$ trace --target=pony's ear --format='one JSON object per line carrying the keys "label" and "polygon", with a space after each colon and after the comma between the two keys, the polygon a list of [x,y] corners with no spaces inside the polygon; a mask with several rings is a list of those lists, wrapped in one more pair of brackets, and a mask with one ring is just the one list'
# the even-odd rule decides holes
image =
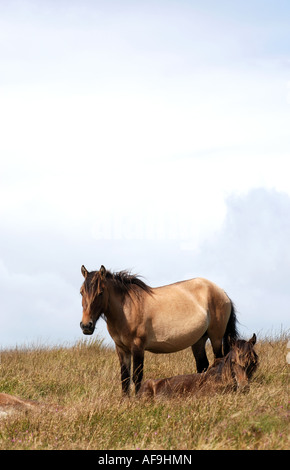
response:
{"label": "pony's ear", "polygon": [[104,279],[106,275],[106,269],[102,264],[101,267],[99,271],[101,278]]}
{"label": "pony's ear", "polygon": [[254,346],[256,342],[257,338],[255,332],[252,337],[248,342]]}
{"label": "pony's ear", "polygon": [[85,279],[86,279],[86,278],[88,274],[88,272],[84,265],[82,265],[81,268],[81,272]]}

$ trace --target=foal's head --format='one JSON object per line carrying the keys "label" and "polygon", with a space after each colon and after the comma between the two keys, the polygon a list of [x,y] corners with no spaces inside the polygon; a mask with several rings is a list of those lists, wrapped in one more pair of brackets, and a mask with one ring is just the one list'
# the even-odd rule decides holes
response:
{"label": "foal's head", "polygon": [[236,382],[237,389],[243,391],[247,391],[249,388],[249,380],[257,368],[258,364],[258,356],[254,349],[254,346],[256,342],[256,336],[254,333],[253,336],[249,341],[242,340],[238,340],[233,344],[226,360],[230,364],[231,374]]}
{"label": "foal's head", "polygon": [[79,323],[84,334],[91,335],[94,331],[96,323],[99,318],[106,308],[108,303],[108,293],[106,283],[106,269],[102,265],[99,271],[88,272],[84,266],[82,266],[81,271],[84,277],[84,281],[80,290],[82,297],[82,302],[83,312],[82,321]]}

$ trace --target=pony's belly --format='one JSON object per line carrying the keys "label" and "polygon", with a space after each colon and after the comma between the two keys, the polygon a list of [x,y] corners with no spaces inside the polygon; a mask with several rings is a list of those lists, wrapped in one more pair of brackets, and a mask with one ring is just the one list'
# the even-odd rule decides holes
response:
{"label": "pony's belly", "polygon": [[155,333],[153,337],[149,338],[147,336],[147,343],[145,349],[153,353],[170,353],[182,350],[187,348],[191,346],[197,342],[202,336],[205,332],[207,328],[207,324],[205,324],[193,332],[185,334],[180,333],[179,335],[159,335]]}
{"label": "pony's belly", "polygon": [[185,344],[181,345],[172,344],[168,342],[159,342],[157,343],[151,342],[145,349],[150,352],[157,354],[163,354],[176,352],[185,349],[190,346],[191,346],[191,344],[183,345]]}
{"label": "pony's belly", "polygon": [[187,282],[181,284],[158,289],[154,296],[147,298],[147,303],[143,310],[147,312],[146,331],[146,340],[145,349],[155,353],[169,353],[181,350],[191,346],[197,342],[203,335],[207,331],[210,319],[207,303],[199,296],[199,300],[186,288]]}

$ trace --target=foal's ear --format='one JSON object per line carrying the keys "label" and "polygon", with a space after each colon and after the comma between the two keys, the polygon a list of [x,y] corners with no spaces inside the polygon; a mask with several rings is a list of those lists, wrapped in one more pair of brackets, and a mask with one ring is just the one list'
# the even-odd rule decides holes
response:
{"label": "foal's ear", "polygon": [[102,264],[100,269],[99,272],[101,276],[101,278],[102,278],[104,279],[106,275],[106,269]]}
{"label": "foal's ear", "polygon": [[81,272],[85,279],[87,277],[88,273],[88,272],[84,265],[82,265],[81,268]]}
{"label": "foal's ear", "polygon": [[254,333],[252,337],[248,342],[253,345],[255,345],[257,338],[256,339],[256,334]]}
{"label": "foal's ear", "polygon": [[230,348],[234,348],[233,347],[235,344],[235,340],[229,335],[228,334],[227,341]]}

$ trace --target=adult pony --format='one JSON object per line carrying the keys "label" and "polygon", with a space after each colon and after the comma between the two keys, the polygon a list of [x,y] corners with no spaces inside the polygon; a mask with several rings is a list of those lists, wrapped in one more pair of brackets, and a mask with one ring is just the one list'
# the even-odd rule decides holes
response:
{"label": "adult pony", "polygon": [[150,379],[146,380],[142,385],[139,392],[140,396],[152,397],[161,396],[172,396],[188,394],[197,394],[201,392],[203,396],[205,393],[229,390],[237,390],[245,392],[249,390],[249,381],[258,366],[258,356],[254,349],[256,341],[255,333],[249,341],[242,340],[240,339],[232,343],[231,348],[228,354],[222,358],[216,359],[206,372],[186,375],[180,375],[167,378],[154,380]]}
{"label": "adult pony", "polygon": [[136,394],[140,388],[143,375],[144,352],[149,351],[155,353],[170,353],[191,347],[196,361],[197,371],[201,372],[207,369],[209,364],[205,350],[205,344],[208,338],[211,342],[215,357],[221,357],[229,351],[229,341],[237,338],[235,307],[225,292],[212,282],[202,278],[197,278],[156,288],[151,288],[136,276],[124,271],[112,273],[101,266],[100,270],[90,272],[82,265],[81,272],[85,278],[81,288],[83,315],[80,324],[83,334],[92,335],[97,321],[101,315],[106,319],[108,331],[115,343],[121,369],[122,390],[125,395],[129,393],[131,370],[131,356],[133,360],[133,379]]}

